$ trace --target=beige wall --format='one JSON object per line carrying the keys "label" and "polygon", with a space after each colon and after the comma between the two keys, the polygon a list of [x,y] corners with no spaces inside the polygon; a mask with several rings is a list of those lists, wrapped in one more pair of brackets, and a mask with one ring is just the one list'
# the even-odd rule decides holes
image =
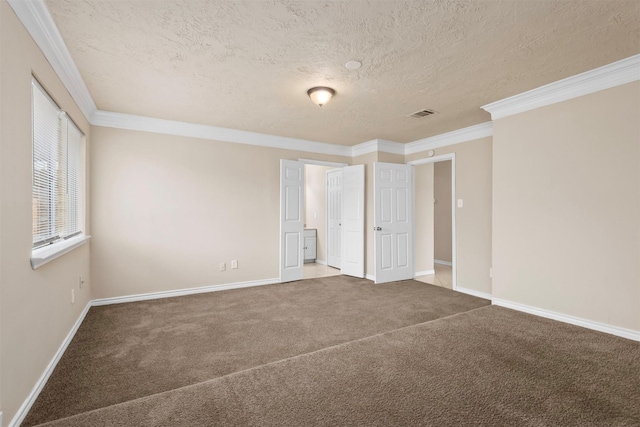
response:
{"label": "beige wall", "polygon": [[[492,137],[476,140],[436,149],[435,156],[455,153],[456,167],[456,198],[462,198],[465,206],[456,210],[457,281],[457,286],[463,288],[489,294],[493,291],[489,274],[489,268],[491,268],[491,221],[492,209],[491,205],[492,195]],[[406,162],[427,157],[426,151],[406,156]]]}
{"label": "beige wall", "polygon": [[452,215],[451,192],[451,161],[442,161],[434,163],[434,197],[435,201],[434,208],[434,256],[436,260],[448,262],[452,262]]}
{"label": "beige wall", "polygon": [[494,124],[494,204],[493,239],[494,297],[611,325],[640,331],[640,124],[640,82],[635,82],[498,120]]}
{"label": "beige wall", "polygon": [[[349,163],[349,158],[308,153],[102,127],[93,127],[92,132],[92,201],[93,213],[92,268],[95,296],[101,298],[277,278],[279,274],[279,159],[311,158],[319,160]],[[229,269],[230,261],[236,259],[240,265],[238,269]],[[223,262],[227,264],[227,271],[221,272],[218,265]]]}
{"label": "beige wall", "polygon": [[[30,266],[31,242],[31,173],[32,169],[31,102],[31,78],[32,72],[60,106],[65,110],[87,136],[87,147],[90,147],[89,126],[72,99],[5,0],[0,2],[1,59],[0,68],[2,100],[0,111],[0,193],[2,197],[0,212],[0,251],[2,255],[0,259],[0,348],[1,408],[5,426],[12,419],[35,385],[89,300],[92,286],[89,280],[90,245],[85,245],[33,271]],[[86,278],[85,286],[79,290],[78,283],[79,274]],[[72,287],[77,295],[73,306],[70,299]]]}
{"label": "beige wall", "polygon": [[326,262],[326,200],[326,172],[336,168],[317,165],[305,165],[305,228],[313,229],[317,229],[317,261]]}
{"label": "beige wall", "polygon": [[415,167],[415,231],[414,235],[415,255],[415,268],[416,274],[434,269],[434,192],[434,164],[423,164]]}

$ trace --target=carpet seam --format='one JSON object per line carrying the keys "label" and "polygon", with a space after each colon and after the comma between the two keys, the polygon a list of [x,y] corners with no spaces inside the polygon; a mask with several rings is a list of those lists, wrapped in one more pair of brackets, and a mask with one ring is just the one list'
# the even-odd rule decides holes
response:
{"label": "carpet seam", "polygon": [[94,409],[90,411],[81,412],[70,416],[48,421],[45,423],[34,425],[34,427],[43,426],[53,422],[59,422],[67,419],[71,419],[84,414],[89,414],[103,410],[108,408],[112,408],[149,398],[156,396],[160,396],[202,384],[221,380],[268,366],[278,364],[328,350],[342,347],[351,344],[372,339],[384,335],[416,327],[438,321],[447,319],[475,311],[493,307],[492,305],[488,305],[461,312],[453,313],[453,314],[435,319],[383,332],[369,336],[323,348],[309,352],[266,363],[217,377],[176,388],[156,393],[151,394],[104,407]]}

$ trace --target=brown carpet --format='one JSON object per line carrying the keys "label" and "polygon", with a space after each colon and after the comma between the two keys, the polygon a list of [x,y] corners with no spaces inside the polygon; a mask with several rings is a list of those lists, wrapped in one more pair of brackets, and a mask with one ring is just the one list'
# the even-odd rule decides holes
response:
{"label": "brown carpet", "polygon": [[279,360],[488,305],[488,301],[412,280],[376,286],[371,281],[343,276],[336,276],[291,283],[92,308],[24,421],[23,426],[30,426],[198,383]]}
{"label": "brown carpet", "polygon": [[363,339],[265,365],[180,389],[147,397],[53,422],[47,426],[407,426],[640,426],[640,343],[497,307],[491,306]]}

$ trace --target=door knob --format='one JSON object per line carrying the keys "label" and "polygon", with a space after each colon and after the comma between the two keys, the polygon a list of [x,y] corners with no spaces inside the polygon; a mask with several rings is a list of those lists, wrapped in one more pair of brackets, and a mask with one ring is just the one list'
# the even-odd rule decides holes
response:
{"label": "door knob", "polygon": [[380,227],[374,227],[374,231],[380,231],[383,229]]}

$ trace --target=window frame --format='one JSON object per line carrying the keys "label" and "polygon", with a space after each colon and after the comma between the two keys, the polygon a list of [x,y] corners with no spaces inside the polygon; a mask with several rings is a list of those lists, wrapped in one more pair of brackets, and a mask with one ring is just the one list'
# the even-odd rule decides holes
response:
{"label": "window frame", "polygon": [[[59,257],[88,242],[91,236],[86,235],[85,230],[86,205],[85,201],[86,195],[86,137],[80,128],[55,101],[44,87],[36,78],[32,75],[31,92],[31,106],[32,110],[31,125],[31,175],[32,179],[31,192],[32,201],[31,268],[35,269]],[[37,179],[41,185],[41,178],[36,178],[35,164],[36,155],[35,91],[40,91],[57,111],[60,120],[59,129],[55,137],[58,153],[62,147],[68,149],[72,143],[69,130],[72,126],[77,130],[77,134],[73,135],[75,148],[73,154],[78,160],[77,164],[72,164],[71,155],[64,154],[64,170],[56,170],[55,178],[49,178],[55,181],[61,172],[66,174],[65,181],[70,173],[75,174],[72,182],[66,181],[67,185],[72,185],[76,188],[75,211],[72,215],[77,226],[73,228],[69,234],[62,236],[50,232],[58,226],[52,220],[58,211],[59,201],[54,193],[48,201],[50,214],[47,226],[50,236],[34,243],[34,236],[41,227],[34,222],[38,214],[33,211],[33,203]],[[56,182],[51,187],[60,185]],[[65,210],[65,214],[70,211]]]}

